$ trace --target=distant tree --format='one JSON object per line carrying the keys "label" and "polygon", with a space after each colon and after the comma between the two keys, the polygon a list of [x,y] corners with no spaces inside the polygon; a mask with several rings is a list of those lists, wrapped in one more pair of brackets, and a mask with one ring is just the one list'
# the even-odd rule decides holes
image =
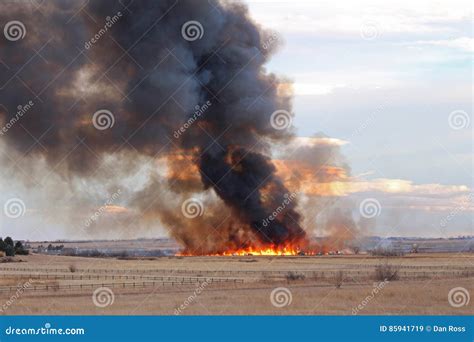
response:
{"label": "distant tree", "polygon": [[14,248],[16,254],[21,255],[28,255],[29,253],[29,251],[25,248],[21,242],[22,241],[17,241]]}
{"label": "distant tree", "polygon": [[8,237],[5,238],[4,242],[8,245],[12,247],[14,247],[14,242],[12,238],[8,236]]}
{"label": "distant tree", "polygon": [[15,251],[14,247],[10,245],[6,245],[5,252],[6,256],[11,256],[11,257],[15,256]]}
{"label": "distant tree", "polygon": [[7,256],[15,256],[16,254],[21,255],[27,255],[29,254],[29,250],[23,246],[22,242],[18,240],[15,244],[11,237],[6,237],[4,241],[1,237],[0,240],[0,251],[5,252],[6,257]]}

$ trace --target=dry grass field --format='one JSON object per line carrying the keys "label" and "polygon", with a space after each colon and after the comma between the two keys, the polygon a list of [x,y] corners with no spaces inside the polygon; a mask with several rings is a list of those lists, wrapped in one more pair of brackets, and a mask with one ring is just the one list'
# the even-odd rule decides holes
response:
{"label": "dry grass field", "polygon": [[71,315],[82,314],[105,315],[115,314],[134,315],[144,314],[157,315],[191,315],[268,314],[272,315],[315,314],[341,315],[360,314],[390,314],[468,315],[473,313],[473,301],[459,307],[449,304],[448,295],[451,289],[461,287],[472,293],[474,276],[474,254],[434,254],[414,254],[398,257],[383,258],[364,255],[349,255],[305,257],[168,257],[120,260],[113,258],[91,258],[39,255],[15,257],[15,262],[0,263],[0,314],[12,315],[23,314],[38,314]]}

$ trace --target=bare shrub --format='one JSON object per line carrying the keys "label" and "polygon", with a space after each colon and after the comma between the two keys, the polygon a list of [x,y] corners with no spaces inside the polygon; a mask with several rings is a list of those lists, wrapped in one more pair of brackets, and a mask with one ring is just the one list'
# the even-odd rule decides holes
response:
{"label": "bare shrub", "polygon": [[337,272],[336,273],[334,277],[334,284],[336,288],[337,289],[341,288],[342,285],[344,280],[344,274],[342,270]]}
{"label": "bare shrub", "polygon": [[74,264],[70,264],[68,268],[71,273],[72,273],[76,272],[77,268]]}
{"label": "bare shrub", "polygon": [[286,280],[288,281],[303,280],[305,279],[305,275],[290,271],[285,276]]}
{"label": "bare shrub", "polygon": [[376,266],[375,271],[375,279],[379,281],[389,281],[398,280],[399,278],[399,267],[386,263],[382,264],[380,264]]}
{"label": "bare shrub", "polygon": [[355,255],[358,255],[360,252],[360,247],[356,246],[355,245],[352,249]]}

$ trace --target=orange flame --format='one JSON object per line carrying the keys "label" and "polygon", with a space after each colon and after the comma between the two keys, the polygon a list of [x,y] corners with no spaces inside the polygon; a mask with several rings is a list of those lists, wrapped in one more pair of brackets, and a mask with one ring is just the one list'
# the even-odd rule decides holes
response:
{"label": "orange flame", "polygon": [[[272,246],[258,247],[248,247],[237,249],[230,249],[220,252],[205,254],[208,256],[284,256],[307,255],[315,255],[319,253],[312,250],[310,251],[304,250],[296,246],[285,246],[285,247],[270,245]],[[181,256],[188,256],[199,255],[188,251],[184,251],[176,255]]]}

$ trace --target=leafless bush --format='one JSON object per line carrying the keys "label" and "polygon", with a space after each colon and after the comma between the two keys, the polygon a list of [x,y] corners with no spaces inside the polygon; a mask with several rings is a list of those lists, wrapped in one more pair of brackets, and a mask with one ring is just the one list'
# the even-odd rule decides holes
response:
{"label": "leafless bush", "polygon": [[76,272],[77,269],[75,265],[74,264],[70,264],[69,267],[68,266],[70,272],[72,273]]}
{"label": "leafless bush", "polygon": [[305,275],[290,271],[285,276],[286,280],[289,281],[299,280],[303,280],[305,279]]}
{"label": "leafless bush", "polygon": [[360,247],[356,246],[355,245],[352,249],[354,253],[354,254],[358,255],[360,252]]}
{"label": "leafless bush", "polygon": [[344,274],[342,270],[336,273],[334,277],[334,284],[337,289],[338,289],[342,286],[344,279]]}
{"label": "leafless bush", "polygon": [[385,281],[385,280],[389,281],[398,280],[399,278],[399,267],[386,263],[378,265],[377,265],[375,269],[375,279],[379,281]]}

